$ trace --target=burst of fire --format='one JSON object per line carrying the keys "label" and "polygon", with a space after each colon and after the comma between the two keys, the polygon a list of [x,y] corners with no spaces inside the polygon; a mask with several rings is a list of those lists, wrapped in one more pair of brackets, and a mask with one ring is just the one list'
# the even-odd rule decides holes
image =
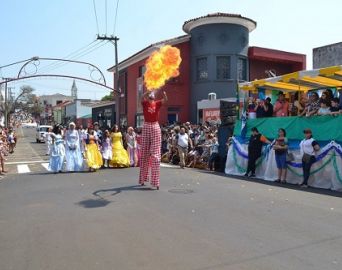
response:
{"label": "burst of fire", "polygon": [[152,91],[160,88],[165,85],[166,81],[170,79],[179,75],[179,67],[182,60],[180,56],[180,51],[178,48],[170,46],[171,45],[167,45],[162,47],[157,51],[154,52],[148,59],[146,63],[146,71],[144,75],[144,82],[146,87],[148,91]]}

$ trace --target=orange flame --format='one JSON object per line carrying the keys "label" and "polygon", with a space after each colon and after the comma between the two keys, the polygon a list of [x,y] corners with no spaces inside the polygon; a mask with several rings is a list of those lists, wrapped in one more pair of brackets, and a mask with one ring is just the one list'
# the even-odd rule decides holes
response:
{"label": "orange flame", "polygon": [[157,51],[156,51],[150,56],[146,62],[146,71],[144,75],[144,82],[146,87],[148,91],[152,91],[161,87],[165,85],[166,81],[173,77],[177,77],[179,74],[179,67],[182,60],[180,56],[180,51],[178,48],[170,46],[171,45],[167,45],[162,47]]}

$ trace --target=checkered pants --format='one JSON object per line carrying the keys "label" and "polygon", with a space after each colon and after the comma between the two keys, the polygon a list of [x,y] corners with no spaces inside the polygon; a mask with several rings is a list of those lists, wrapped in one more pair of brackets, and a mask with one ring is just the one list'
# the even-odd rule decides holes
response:
{"label": "checkered pants", "polygon": [[161,148],[161,132],[160,127],[158,122],[145,122],[142,129],[141,155],[140,162],[140,169],[139,184],[143,184],[146,181],[148,181],[149,167],[151,170],[151,186],[158,187],[160,183],[160,170]]}

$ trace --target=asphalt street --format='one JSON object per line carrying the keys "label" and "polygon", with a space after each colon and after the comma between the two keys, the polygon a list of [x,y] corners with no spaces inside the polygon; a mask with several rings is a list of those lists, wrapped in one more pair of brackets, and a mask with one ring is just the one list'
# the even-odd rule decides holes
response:
{"label": "asphalt street", "polygon": [[[51,174],[44,170],[31,171],[25,174],[14,173],[0,180],[0,270],[74,270],[95,269],[192,270],[251,269],[256,270],[311,269],[342,269],[342,204],[341,193],[321,192],[316,189],[301,190],[296,188],[231,178],[221,174],[214,174],[203,171],[172,167],[161,169],[161,187],[159,191],[137,185],[138,169],[108,169],[93,173],[65,173],[58,175]],[[44,145],[28,144],[34,150],[31,158],[37,160],[44,159]],[[27,143],[36,141],[27,134]]]}

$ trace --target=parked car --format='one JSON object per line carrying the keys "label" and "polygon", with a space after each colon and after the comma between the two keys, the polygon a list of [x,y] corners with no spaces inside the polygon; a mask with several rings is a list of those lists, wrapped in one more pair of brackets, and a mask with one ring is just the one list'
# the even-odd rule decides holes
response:
{"label": "parked car", "polygon": [[41,125],[37,127],[36,134],[36,141],[37,143],[44,142],[45,138],[45,135],[48,131],[50,127],[52,130],[52,126],[48,125]]}

